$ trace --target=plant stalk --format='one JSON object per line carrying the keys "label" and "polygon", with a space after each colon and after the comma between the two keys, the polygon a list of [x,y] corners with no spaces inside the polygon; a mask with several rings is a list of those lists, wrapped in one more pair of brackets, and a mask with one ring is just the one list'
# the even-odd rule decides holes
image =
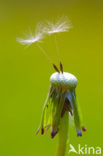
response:
{"label": "plant stalk", "polygon": [[66,111],[64,115],[61,119],[60,128],[58,135],[59,139],[58,137],[58,144],[56,156],[65,156],[66,149],[66,145],[68,137],[68,129],[69,115],[68,111]]}

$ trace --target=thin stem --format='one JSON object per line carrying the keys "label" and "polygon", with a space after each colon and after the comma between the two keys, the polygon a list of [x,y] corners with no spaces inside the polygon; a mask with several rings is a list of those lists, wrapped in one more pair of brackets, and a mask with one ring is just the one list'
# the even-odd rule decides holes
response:
{"label": "thin stem", "polygon": [[55,34],[55,41],[57,53],[59,60],[60,62],[61,60],[60,55],[60,51],[58,45],[57,38]]}
{"label": "thin stem", "polygon": [[58,134],[59,136],[58,143],[57,152],[56,156],[65,156],[66,146],[67,141],[68,137],[68,127],[69,115],[68,111],[66,111],[62,119],[61,118],[60,129]]}
{"label": "thin stem", "polygon": [[44,54],[51,64],[53,64],[52,60],[47,54],[45,50],[38,44],[37,45],[37,46],[42,52]]}

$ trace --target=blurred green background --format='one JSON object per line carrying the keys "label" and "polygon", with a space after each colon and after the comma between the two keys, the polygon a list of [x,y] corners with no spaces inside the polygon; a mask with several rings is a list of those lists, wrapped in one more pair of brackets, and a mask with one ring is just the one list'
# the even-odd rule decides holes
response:
{"label": "blurred green background", "polygon": [[[76,135],[75,127],[70,127],[70,142],[76,149],[78,144],[97,147],[98,146],[103,147],[103,0],[51,0],[37,0],[28,0],[24,1],[17,0],[13,1],[0,1],[0,156],[54,156],[55,154],[57,141],[58,137],[55,137],[52,141],[49,130],[44,136],[35,136],[35,133],[39,125],[41,117],[42,108],[50,85],[49,78],[54,71],[51,65],[35,44],[25,49],[23,46],[16,42],[16,37],[23,37],[23,33],[28,33],[30,28],[33,32],[38,22],[55,19],[59,16],[65,15],[72,21],[72,29],[68,32],[59,34],[57,37],[60,53],[65,71],[72,73],[78,78],[77,94],[82,111],[85,124],[88,130],[82,137],[78,138]],[[54,62],[58,65],[58,59],[54,40],[53,36],[45,38],[44,42],[40,44],[47,52]],[[69,144],[67,148],[66,156],[68,156]]]}

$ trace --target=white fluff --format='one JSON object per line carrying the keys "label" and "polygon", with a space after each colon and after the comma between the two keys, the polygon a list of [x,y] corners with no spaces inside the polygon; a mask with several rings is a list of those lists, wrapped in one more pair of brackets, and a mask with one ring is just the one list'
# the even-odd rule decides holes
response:
{"label": "white fluff", "polygon": [[41,42],[41,40],[45,37],[45,33],[46,34],[50,35],[56,33],[64,32],[68,31],[71,27],[70,25],[70,21],[65,17],[64,16],[60,18],[55,23],[51,22],[48,21],[46,25],[45,26],[39,23],[37,26],[34,35],[30,30],[30,34],[26,35],[28,37],[22,38],[18,38],[16,39],[20,44],[29,46],[30,45],[36,42]]}
{"label": "white fluff", "polygon": [[65,32],[69,31],[69,30],[71,27],[70,21],[66,18],[64,17],[59,18],[55,23],[53,22],[49,22],[48,20],[47,24],[47,28],[46,26],[44,30],[45,32],[46,33],[50,35],[51,34]]}
{"label": "white fluff", "polygon": [[38,34],[34,36],[31,36],[27,39],[17,38],[17,41],[22,44],[24,45],[29,44],[29,45],[36,42],[40,42],[41,38],[42,40],[42,35],[40,34]]}
{"label": "white fluff", "polygon": [[41,42],[42,38],[44,37],[43,34],[42,29],[40,24],[37,25],[34,35],[30,30],[30,33],[25,35],[27,36],[24,38],[19,38],[15,39],[21,44],[24,45],[28,45],[28,46],[36,42]]}

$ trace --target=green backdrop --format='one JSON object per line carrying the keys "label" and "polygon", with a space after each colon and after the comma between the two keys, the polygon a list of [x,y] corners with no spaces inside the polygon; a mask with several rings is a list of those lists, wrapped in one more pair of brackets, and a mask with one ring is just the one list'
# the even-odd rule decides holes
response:
{"label": "green backdrop", "polygon": [[[54,156],[57,142],[57,135],[52,141],[49,130],[43,137],[39,135],[35,136],[35,133],[39,125],[41,117],[42,108],[50,85],[49,78],[54,71],[51,65],[35,44],[27,48],[26,48],[15,41],[17,37],[23,37],[23,33],[27,34],[29,30],[34,31],[37,23],[42,21],[55,19],[59,16],[65,15],[72,21],[72,29],[66,33],[62,33],[57,36],[58,44],[63,65],[65,71],[72,73],[78,78],[77,95],[83,114],[84,123],[88,130],[83,136],[78,138],[74,126],[70,126],[69,133],[69,141],[76,149],[78,144],[96,147],[97,146],[103,147],[103,75],[103,0],[51,0],[37,0],[28,0],[24,1],[16,0],[14,1],[0,1],[0,156]],[[48,37],[40,44],[47,52],[54,62],[58,65],[58,59],[55,45],[54,36]],[[69,145],[67,145],[67,149],[66,156],[68,156]]]}

